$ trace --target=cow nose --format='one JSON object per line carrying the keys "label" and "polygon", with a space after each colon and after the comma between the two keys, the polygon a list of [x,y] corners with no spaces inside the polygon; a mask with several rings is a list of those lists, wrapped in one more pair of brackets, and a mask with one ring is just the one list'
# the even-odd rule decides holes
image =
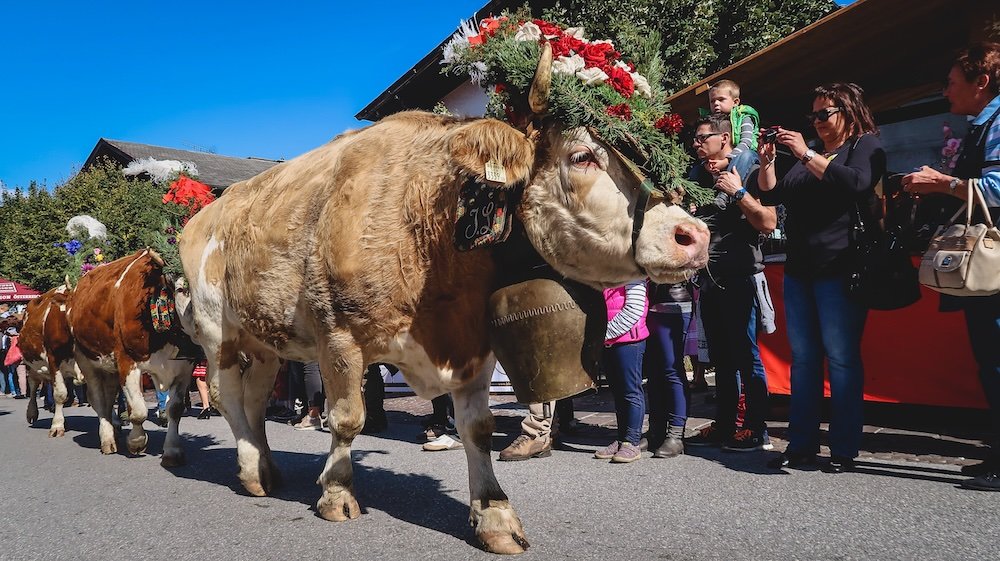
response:
{"label": "cow nose", "polygon": [[683,223],[675,226],[674,237],[675,243],[689,258],[688,266],[697,269],[702,268],[707,264],[708,258],[709,232],[706,227],[698,223]]}

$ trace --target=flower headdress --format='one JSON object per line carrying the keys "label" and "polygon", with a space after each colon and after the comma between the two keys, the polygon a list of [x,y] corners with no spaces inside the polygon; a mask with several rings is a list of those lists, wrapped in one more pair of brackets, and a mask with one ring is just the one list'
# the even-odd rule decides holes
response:
{"label": "flower headdress", "polygon": [[653,54],[642,66],[626,59],[609,40],[588,40],[583,29],[537,19],[529,19],[506,13],[499,17],[483,19],[478,25],[466,21],[443,49],[444,73],[468,76],[477,84],[486,88],[490,97],[488,115],[516,122],[523,118],[524,106],[544,52],[551,48],[551,78],[545,114],[566,130],[585,126],[623,152],[660,187],[683,193],[685,201],[699,203],[711,200],[713,193],[689,181],[686,174],[691,159],[678,138],[683,126],[681,118],[669,111],[665,93],[659,85],[662,65],[655,47],[643,49]]}

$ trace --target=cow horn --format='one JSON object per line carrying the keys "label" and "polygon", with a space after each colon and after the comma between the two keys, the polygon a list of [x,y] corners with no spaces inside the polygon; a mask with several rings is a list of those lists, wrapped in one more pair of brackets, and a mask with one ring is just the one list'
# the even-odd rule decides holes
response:
{"label": "cow horn", "polygon": [[536,115],[544,114],[547,110],[549,93],[551,84],[553,56],[551,44],[547,42],[542,46],[542,51],[528,96],[529,109]]}

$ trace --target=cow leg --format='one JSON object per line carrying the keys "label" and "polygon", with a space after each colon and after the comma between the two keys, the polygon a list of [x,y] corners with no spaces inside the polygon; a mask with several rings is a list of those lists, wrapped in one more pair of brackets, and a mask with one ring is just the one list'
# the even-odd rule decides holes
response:
{"label": "cow leg", "polygon": [[267,439],[265,428],[266,402],[273,389],[276,375],[279,367],[279,361],[276,355],[262,356],[256,353],[253,362],[243,374],[244,414],[250,428],[259,447],[261,457],[260,461],[269,475],[272,486],[277,485],[281,474],[273,460]]}
{"label": "cow leg", "polygon": [[113,408],[119,385],[117,376],[94,369],[89,365],[80,365],[88,385],[88,398],[99,418],[99,436],[102,454],[112,454],[117,452],[116,435],[116,429],[112,422]]}
{"label": "cow leg", "polygon": [[134,363],[118,356],[118,362],[120,370],[120,375],[124,380],[123,387],[129,411],[129,419],[132,424],[132,428],[127,439],[128,451],[134,455],[140,455],[144,453],[148,442],[148,438],[142,425],[147,420],[148,410],[143,395],[140,369]]}
{"label": "cow leg", "polygon": [[464,444],[469,472],[471,499],[470,521],[480,542],[487,551],[503,554],[521,554],[529,547],[520,520],[497,481],[493,469],[491,457],[491,439],[496,420],[488,408],[489,385],[496,360],[490,358],[481,368],[474,379],[452,392],[455,407],[456,427]]}
{"label": "cow leg", "polygon": [[237,457],[240,470],[239,477],[245,489],[253,496],[266,496],[272,489],[271,467],[262,456],[261,447],[254,434],[246,415],[244,403],[244,382],[241,374],[235,343],[228,342],[214,348],[203,342],[203,347],[208,357],[207,379],[211,400],[218,408],[230,426],[237,444]]}
{"label": "cow leg", "polygon": [[185,464],[185,455],[179,435],[179,423],[185,409],[184,393],[189,385],[193,368],[192,364],[179,362],[175,374],[169,382],[169,396],[167,404],[167,412],[168,423],[161,461],[161,467],[177,467]]}
{"label": "cow leg", "polygon": [[[39,384],[38,378],[34,375],[30,375],[28,379],[28,398],[26,417],[29,426],[33,425],[37,420],[39,415],[37,403],[37,391]],[[0,375],[5,375],[2,371]]]}
{"label": "cow leg", "polygon": [[353,487],[353,470],[351,454],[351,444],[363,427],[365,414],[361,388],[365,364],[360,349],[354,343],[342,345],[344,352],[332,353],[328,351],[321,356],[320,367],[327,395],[327,402],[333,405],[328,410],[328,422],[332,435],[331,449],[318,483],[323,487],[323,494],[317,505],[318,512],[325,520],[340,521],[357,518],[362,513],[355,497]]}
{"label": "cow leg", "polygon": [[68,391],[64,377],[59,370],[50,367],[50,371],[54,372],[52,383],[53,383],[54,414],[49,432],[49,437],[59,437],[64,436],[65,431],[63,407],[68,395]]}

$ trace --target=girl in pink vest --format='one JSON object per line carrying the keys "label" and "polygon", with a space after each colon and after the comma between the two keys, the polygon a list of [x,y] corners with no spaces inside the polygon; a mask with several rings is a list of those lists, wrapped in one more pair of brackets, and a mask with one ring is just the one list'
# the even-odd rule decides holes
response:
{"label": "girl in pink vest", "polygon": [[648,306],[645,281],[636,281],[617,288],[604,290],[608,314],[608,321],[603,359],[604,370],[614,397],[618,430],[617,440],[597,451],[594,456],[599,459],[608,459],[616,463],[629,463],[642,457],[639,447],[645,410],[645,400],[642,385],[642,361],[648,331],[646,325]]}

